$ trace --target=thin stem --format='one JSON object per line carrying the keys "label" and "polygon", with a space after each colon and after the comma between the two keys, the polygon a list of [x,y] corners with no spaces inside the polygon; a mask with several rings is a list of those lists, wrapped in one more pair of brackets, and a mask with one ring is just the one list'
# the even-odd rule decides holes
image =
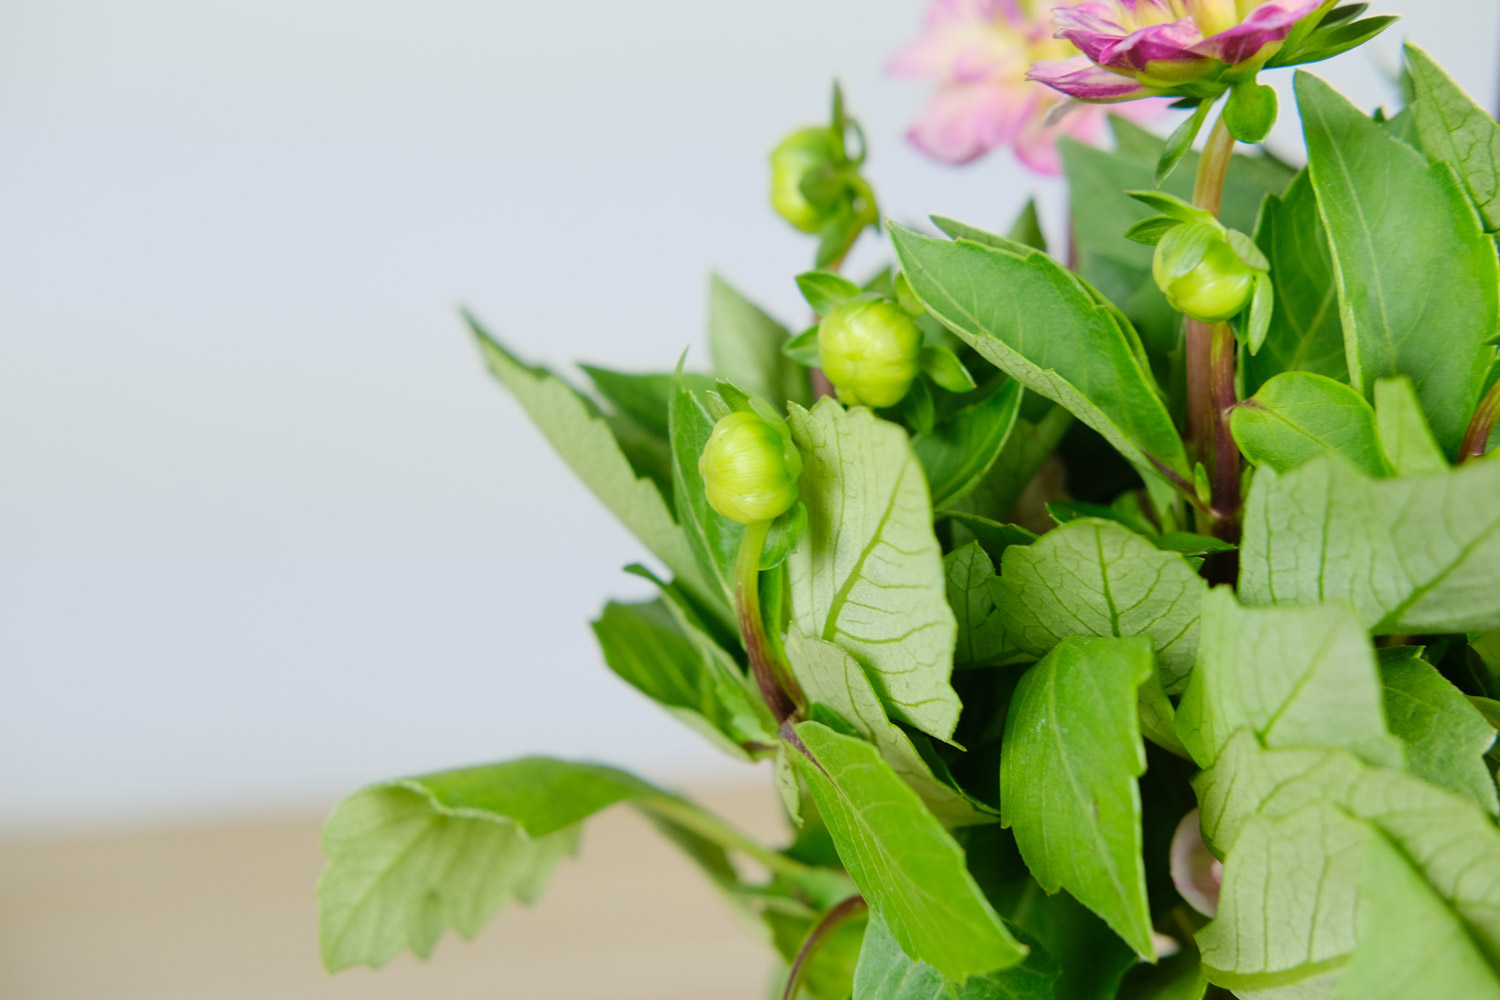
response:
{"label": "thin stem", "polygon": [[759,564],[771,522],[762,521],[746,526],[737,557],[735,572],[735,599],[738,622],[752,671],[762,696],[779,724],[794,714],[795,706],[781,684],[781,676],[790,676],[784,663],[778,663],[777,647],[768,642],[761,610],[759,590]]}
{"label": "thin stem", "polygon": [[640,800],[634,805],[650,817],[666,821],[692,831],[721,846],[735,850],[756,861],[774,874],[795,879],[806,875],[814,869],[781,853],[765,847],[721,818],[686,800],[665,796]]}
{"label": "thin stem", "polygon": [[1489,440],[1500,416],[1500,380],[1497,381],[1483,397],[1470,422],[1462,441],[1457,461],[1461,463],[1471,458],[1481,457],[1485,454]]}
{"label": "thin stem", "polygon": [[787,983],[781,1000],[794,1000],[799,989],[804,969],[821,945],[835,930],[849,919],[868,909],[863,896],[855,895],[841,902],[826,912],[817,925],[813,927],[799,950],[789,974]]}
{"label": "thin stem", "polygon": [[1192,203],[1197,207],[1218,215],[1222,199],[1225,179],[1232,158],[1234,139],[1221,115],[1212,131],[1199,161]]}

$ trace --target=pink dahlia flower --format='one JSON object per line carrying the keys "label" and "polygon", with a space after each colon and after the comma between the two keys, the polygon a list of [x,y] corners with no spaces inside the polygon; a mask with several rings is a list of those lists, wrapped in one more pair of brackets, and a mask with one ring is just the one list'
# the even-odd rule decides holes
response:
{"label": "pink dahlia flower", "polygon": [[1092,103],[1129,100],[1188,83],[1215,70],[1233,69],[1255,71],[1276,53],[1296,24],[1325,5],[1325,0],[1087,0],[1072,6],[1056,8],[1052,15],[1057,37],[1073,43],[1082,54],[1069,59],[1038,61],[1028,76],[1069,96]]}
{"label": "pink dahlia flower", "polygon": [[[1054,35],[1049,16],[1056,0],[932,0],[921,35],[893,56],[887,67],[896,76],[938,84],[937,89],[907,137],[918,148],[936,159],[958,164],[969,162],[997,147],[1011,145],[1022,164],[1039,173],[1053,175],[1061,172],[1056,140],[1064,134],[1093,143],[1104,129],[1105,111],[1094,107],[1061,108],[1068,100],[1055,91],[1028,81],[1028,70],[1035,61],[1064,59],[1079,52],[1072,42]],[[1137,116],[1155,114],[1158,107],[1139,107]]]}

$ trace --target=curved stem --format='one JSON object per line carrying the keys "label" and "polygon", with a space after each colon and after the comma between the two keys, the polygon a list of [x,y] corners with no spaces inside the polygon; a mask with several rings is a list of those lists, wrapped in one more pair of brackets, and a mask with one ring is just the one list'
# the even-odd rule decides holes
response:
{"label": "curved stem", "polygon": [[637,801],[636,808],[647,816],[671,823],[698,834],[723,847],[735,850],[756,861],[772,873],[792,879],[796,879],[813,871],[811,867],[760,844],[721,818],[686,800],[668,796]]}
{"label": "curved stem", "polygon": [[841,902],[826,912],[817,925],[813,927],[801,947],[789,973],[787,982],[781,1000],[794,1000],[799,989],[804,969],[825,939],[850,918],[866,910],[868,905],[861,895],[855,895]]}
{"label": "curved stem", "polygon": [[762,696],[779,725],[794,713],[795,706],[782,684],[782,678],[791,674],[779,652],[779,646],[768,641],[760,603],[759,586],[759,568],[761,555],[770,525],[769,520],[746,525],[738,553],[735,571],[735,603],[740,630],[752,671]]}
{"label": "curved stem", "polygon": [[1500,379],[1490,388],[1482,399],[1469,424],[1463,439],[1457,461],[1461,463],[1471,458],[1481,457],[1485,454],[1489,439],[1500,416]]}

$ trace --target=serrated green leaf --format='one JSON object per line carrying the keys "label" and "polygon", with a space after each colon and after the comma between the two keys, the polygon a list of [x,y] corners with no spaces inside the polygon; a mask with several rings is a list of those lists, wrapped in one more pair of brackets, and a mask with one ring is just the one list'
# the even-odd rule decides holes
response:
{"label": "serrated green leaf", "polygon": [[749,689],[741,672],[727,656],[713,657],[690,639],[663,600],[632,604],[609,603],[592,627],[610,670],[728,752],[748,760],[755,745],[775,746],[775,724],[763,702]]}
{"label": "serrated green leaf", "polygon": [[1411,106],[1423,147],[1432,157],[1452,167],[1484,220],[1486,231],[1500,231],[1500,126],[1488,112],[1475,103],[1425,51],[1409,42],[1405,46],[1408,68],[1418,98]]}
{"label": "serrated green leaf", "polygon": [[1325,452],[1337,453],[1373,477],[1392,474],[1376,437],[1375,412],[1365,398],[1343,383],[1310,372],[1296,371],[1279,374],[1267,381],[1254,396],[1237,404],[1230,414],[1230,429],[1243,455],[1252,462],[1284,473]]}
{"label": "serrated green leaf", "polygon": [[1020,965],[1002,971],[970,977],[962,983],[949,979],[926,963],[914,961],[905,954],[883,922],[876,917],[868,923],[852,988],[859,1000],[1055,1000],[1055,984],[1060,972],[1056,964],[1044,950],[1035,948]]}
{"label": "serrated green leaf", "polygon": [[807,373],[781,353],[789,335],[785,328],[719,277],[711,278],[709,297],[709,349],[717,373],[750,391],[780,405],[790,402],[803,403],[810,400],[811,394]]}
{"label": "serrated green leaf", "polygon": [[1373,762],[1399,767],[1403,761],[1399,744],[1386,732],[1380,677],[1373,652],[1359,620],[1343,606],[1248,608],[1241,605],[1227,588],[1216,588],[1203,599],[1200,652],[1177,713],[1177,729],[1184,745],[1201,766],[1210,768],[1236,731],[1247,728],[1265,747],[1342,746]]}
{"label": "serrated green leaf", "polygon": [[985,357],[1028,388],[1064,406],[1107,439],[1148,478],[1159,475],[1152,460],[1185,477],[1189,468],[1184,448],[1139,351],[1139,342],[1076,278],[1044,254],[1034,251],[1022,256],[970,242],[930,239],[892,224],[892,239],[913,290],[931,311]]}
{"label": "serrated green leaf", "polygon": [[989,587],[989,581],[995,578],[994,566],[990,556],[977,541],[956,548],[944,557],[947,582],[947,599],[955,614],[958,624],[958,636],[955,654],[955,666],[974,666],[997,665],[1013,662],[1025,654],[1009,640]]}
{"label": "serrated green leaf", "polygon": [[1421,657],[1420,647],[1404,646],[1381,650],[1380,660],[1385,712],[1391,733],[1404,743],[1406,764],[1411,773],[1456,794],[1472,798],[1490,814],[1500,813],[1496,784],[1482,758],[1495,742],[1495,730],[1459,690]]}
{"label": "serrated green leaf", "polygon": [[1305,170],[1298,174],[1283,196],[1268,195],[1256,228],[1257,243],[1271,263],[1270,276],[1274,292],[1270,321],[1260,351],[1243,359],[1246,392],[1254,393],[1268,380],[1280,372],[1303,370],[1346,382],[1348,374],[1332,259],[1310,178]]}
{"label": "serrated green leaf", "polygon": [[1500,628],[1500,503],[1500,460],[1474,461],[1439,475],[1376,480],[1368,478],[1334,456],[1324,456],[1285,474],[1261,468],[1254,480],[1246,503],[1239,592],[1244,601],[1255,604],[1343,601],[1353,605],[1364,624],[1378,634],[1443,633]]}
{"label": "serrated green leaf", "polygon": [[685,533],[679,527],[655,483],[637,476],[596,406],[546,369],[525,365],[469,318],[469,322],[492,372],[509,388],[513,395],[565,462],[620,521],[657,556],[696,597],[728,616],[728,612],[719,590],[702,572]]}
{"label": "serrated green leaf", "polygon": [[808,529],[787,562],[793,621],[804,634],[834,643],[852,654],[867,671],[890,715],[942,740],[951,737],[960,711],[959,699],[950,684],[956,622],[946,602],[941,550],[932,530],[930,501],[920,465],[903,430],[860,407],[845,411],[837,402],[826,398],[810,411],[794,406],[790,416],[791,431],[805,463],[798,485],[808,510]]}
{"label": "serrated green leaf", "polygon": [[1045,535],[1032,545],[1006,549],[999,576],[990,583],[1005,629],[1017,646],[1036,655],[1043,655],[1068,636],[1149,636],[1156,650],[1166,691],[1180,692],[1197,652],[1199,606],[1207,586],[1181,555],[1159,549],[1148,540],[1111,521],[1089,518],[1070,522]]}
{"label": "serrated green leaf", "polygon": [[1500,329],[1500,271],[1494,246],[1447,164],[1428,164],[1421,155],[1375,123],[1319,79],[1299,71],[1296,84],[1309,154],[1311,175],[1333,252],[1351,383],[1366,395],[1376,379],[1404,374],[1410,376],[1434,434],[1447,455],[1455,454],[1480,393],[1491,355],[1486,346]]}
{"label": "serrated green leaf", "polygon": [[1376,430],[1382,454],[1398,476],[1413,476],[1444,473],[1449,467],[1427,424],[1409,378],[1377,379],[1374,388]]}
{"label": "serrated green leaf", "polygon": [[1021,384],[1009,380],[996,391],[977,401],[951,413],[936,425],[931,433],[913,436],[912,446],[925,472],[934,506],[944,506],[954,503],[978,486],[1000,456],[1017,421],[1022,393]]}
{"label": "serrated green leaf", "polygon": [[1138,722],[1138,690],[1155,668],[1147,638],[1109,639],[1075,636],[1066,639],[1022,677],[1011,702],[1001,762],[1002,824],[1013,829],[1020,851],[1037,882],[1050,893],[1063,888],[1106,921],[1144,960],[1155,960],[1142,854],[1141,807],[1137,779],[1145,770],[1145,754]]}
{"label": "serrated green leaf", "polygon": [[950,827],[995,821],[996,811],[937,779],[905,731],[889,720],[876,692],[858,663],[845,651],[830,643],[806,637],[794,628],[786,636],[786,649],[790,665],[807,701],[833,713],[857,735],[874,745],[895,773],[917,792],[934,816]]}
{"label": "serrated green leaf", "polygon": [[987,901],[967,869],[963,850],[871,745],[855,737],[844,736],[817,722],[802,722],[794,730],[804,751],[789,754],[806,783],[837,847],[840,859],[869,904],[873,916],[881,918],[906,956],[929,965],[956,980],[1021,964],[1028,951],[1014,939]]}

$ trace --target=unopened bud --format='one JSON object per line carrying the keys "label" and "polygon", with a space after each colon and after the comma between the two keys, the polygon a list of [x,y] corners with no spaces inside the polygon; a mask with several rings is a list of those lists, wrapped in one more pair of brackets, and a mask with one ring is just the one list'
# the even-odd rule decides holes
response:
{"label": "unopened bud", "polygon": [[821,321],[818,334],[819,353],[823,371],[836,390],[839,400],[847,404],[880,407],[893,406],[905,397],[913,381],[920,372],[921,331],[909,314],[894,303],[881,299],[863,299],[849,302],[837,308]]}
{"label": "unopened bud", "polygon": [[709,504],[719,514],[743,525],[772,520],[792,507],[798,500],[797,482],[802,466],[801,458],[784,425],[779,426],[753,412],[735,410],[717,422],[699,459],[699,471],[704,481]]}
{"label": "unopened bud", "polygon": [[1158,243],[1153,260],[1153,276],[1174,309],[1194,319],[1209,323],[1224,321],[1239,313],[1251,299],[1258,270],[1241,259],[1223,232],[1202,224],[1186,224],[1170,230]]}
{"label": "unopened bud", "polygon": [[789,134],[770,154],[772,173],[771,201],[775,210],[794,227],[804,232],[817,232],[837,208],[836,190],[826,199],[810,199],[806,188],[815,186],[820,173],[832,174],[836,153],[832,135],[826,127],[808,127]]}

